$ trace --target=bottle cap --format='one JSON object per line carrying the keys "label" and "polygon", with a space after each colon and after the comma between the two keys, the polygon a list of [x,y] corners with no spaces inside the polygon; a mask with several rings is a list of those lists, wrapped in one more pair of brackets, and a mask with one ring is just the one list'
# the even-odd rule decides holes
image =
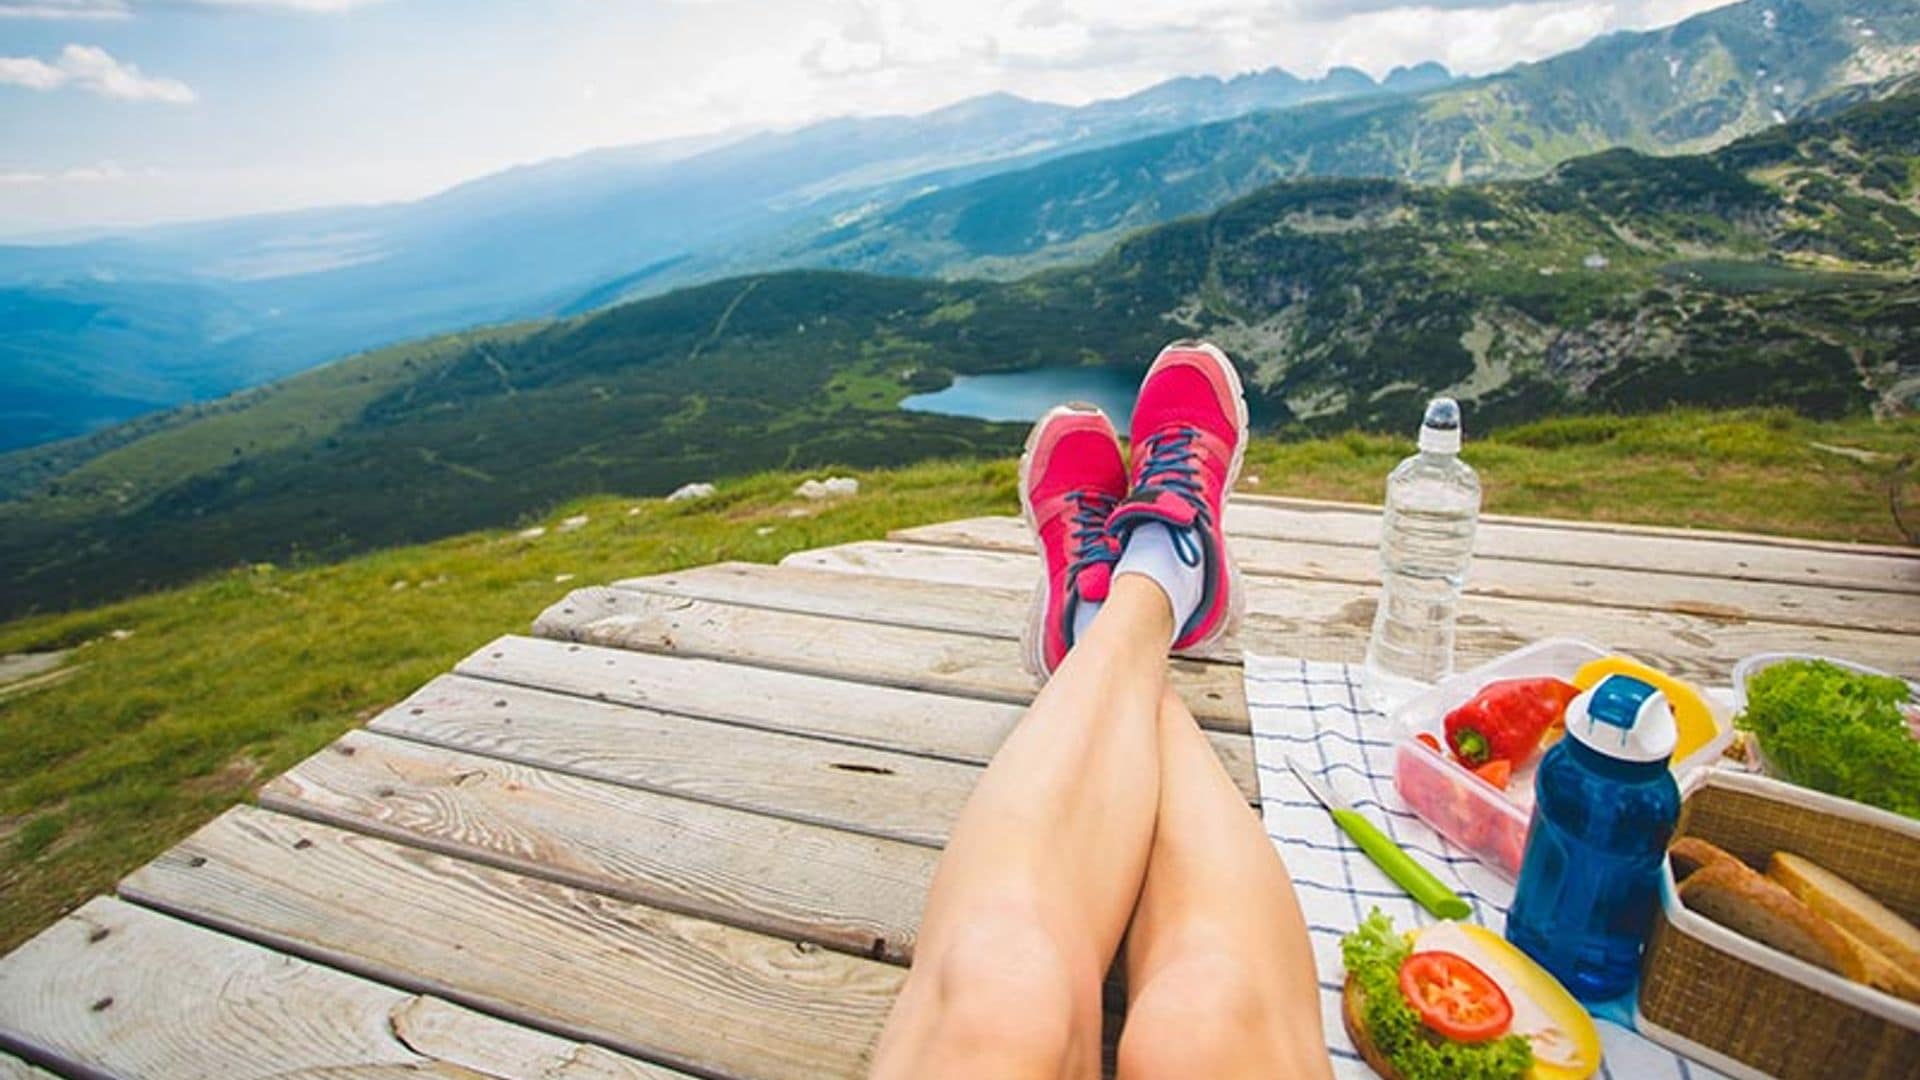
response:
{"label": "bottle cap", "polygon": [[1564,716],[1568,735],[1598,753],[1620,761],[1646,763],[1670,759],[1677,742],[1677,730],[1672,711],[1664,694],[1648,683],[1631,676],[1618,674],[1609,676],[1571,701]]}
{"label": "bottle cap", "polygon": [[1462,436],[1461,409],[1457,402],[1449,397],[1436,397],[1430,401],[1426,409],[1419,437],[1418,449],[1423,452],[1456,453],[1460,450]]}

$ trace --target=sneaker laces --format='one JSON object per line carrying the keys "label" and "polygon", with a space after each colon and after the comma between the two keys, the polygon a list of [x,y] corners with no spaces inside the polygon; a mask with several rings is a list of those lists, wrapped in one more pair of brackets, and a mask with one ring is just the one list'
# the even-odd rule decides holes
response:
{"label": "sneaker laces", "polygon": [[1119,500],[1107,493],[1089,489],[1078,489],[1067,493],[1064,497],[1074,508],[1071,533],[1073,560],[1068,569],[1069,580],[1076,578],[1081,570],[1093,565],[1118,561],[1119,552],[1108,535],[1107,522]]}
{"label": "sneaker laces", "polygon": [[[1204,497],[1193,444],[1200,434],[1199,429],[1183,425],[1154,433],[1142,440],[1148,455],[1135,489],[1155,488],[1171,492],[1195,506],[1197,523],[1210,520],[1212,512]],[[1169,527],[1176,554],[1188,566],[1200,566],[1203,554],[1192,529]]]}

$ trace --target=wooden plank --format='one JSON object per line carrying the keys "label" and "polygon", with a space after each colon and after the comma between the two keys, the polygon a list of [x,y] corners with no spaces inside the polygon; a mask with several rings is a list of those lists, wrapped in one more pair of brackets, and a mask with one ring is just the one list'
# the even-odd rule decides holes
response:
{"label": "wooden plank", "polygon": [[903,969],[666,911],[263,810],[238,806],[122,882],[121,893],[139,902],[396,986],[437,994],[498,1015],[694,1071],[721,1076],[795,1078],[863,1076]]}
{"label": "wooden plank", "polygon": [[[508,635],[477,651],[456,667],[457,676],[440,679],[371,724],[377,730],[619,782],[635,783],[641,772],[627,760],[607,760],[609,751],[634,744],[634,719],[617,706],[650,707],[664,713],[714,719],[728,724],[808,737],[807,758],[836,773],[842,782],[869,774],[831,767],[849,762],[843,744],[893,750],[967,764],[985,765],[1025,710],[1020,706],[754,667]],[[790,802],[791,793],[744,803],[734,772],[693,783],[675,770],[675,792],[786,816],[811,812]],[[1206,733],[1240,790],[1253,802],[1258,793],[1250,736],[1228,732]],[[675,769],[701,770],[730,762],[731,749],[716,757],[704,749],[690,749]],[[939,797],[939,788],[951,774],[914,770],[914,790]],[[519,697],[482,691],[466,677],[546,692]],[[569,727],[588,732],[599,742],[589,756],[566,745]],[[540,724],[508,732],[499,730],[502,710],[513,716],[528,711]],[[889,818],[896,830],[914,818]],[[745,733],[729,734],[728,748]],[[901,771],[885,759],[874,763]]]}
{"label": "wooden plank", "polygon": [[[928,848],[628,788],[510,762],[356,730],[267,785],[259,800],[267,807],[635,901],[891,961],[906,962],[938,852]],[[711,745],[717,763],[729,761],[718,742]],[[593,753],[582,738],[576,748]]]}
{"label": "wooden plank", "polygon": [[[1724,684],[1739,657],[1766,651],[1810,651],[1843,657],[1912,677],[1920,677],[1920,655],[1910,636],[1823,627],[1805,627],[1662,612],[1608,610],[1540,601],[1467,595],[1461,599],[1455,652],[1462,666],[1481,663],[1534,640],[1552,637],[1579,637],[1631,653],[1674,674],[1712,684]],[[1378,587],[1246,575],[1249,613],[1238,635],[1239,645],[1259,652],[1356,663],[1362,656],[1371,625]],[[1012,587],[1033,571],[1033,556],[992,549],[952,549],[889,541],[846,545],[790,555],[786,564],[812,569],[841,569],[864,576],[890,575],[916,581],[951,581],[961,576],[981,587]]]}
{"label": "wooden plank", "polygon": [[225,1078],[291,1076],[360,1078],[541,1076],[577,1080],[674,1080],[682,1074],[376,983],[273,951],[110,898],[100,896],[0,960],[0,1043],[68,1073],[88,1076]]}
{"label": "wooden plank", "polygon": [[501,1021],[434,997],[411,995],[388,1016],[396,1037],[418,1052],[480,1073],[501,1078],[537,1077],[554,1080],[692,1080],[685,1074],[599,1047]]}
{"label": "wooden plank", "polygon": [[[1524,560],[1564,566],[1615,567],[1712,578],[1796,583],[1911,593],[1920,592],[1920,558],[1881,552],[1854,552],[1812,547],[1790,547],[1712,537],[1689,538],[1488,522],[1476,531],[1476,557]],[[1379,513],[1327,507],[1282,507],[1256,502],[1235,502],[1229,506],[1227,522],[1231,534],[1376,548],[1381,534]]]}
{"label": "wooden plank", "polygon": [[[1466,588],[1469,595],[1542,600],[1598,606],[1899,633],[1920,633],[1920,601],[1905,593],[1822,585],[1741,580],[1594,566],[1568,566],[1539,561],[1476,557]],[[1375,587],[1381,579],[1376,548],[1235,534],[1232,544],[1243,574],[1346,582]],[[896,540],[1031,553],[1030,534],[1018,518],[990,516],[897,531]]]}
{"label": "wooden plank", "polygon": [[452,676],[437,679],[369,724],[374,731],[648,791],[920,845],[940,846],[979,774],[971,765],[689,718],[661,712]]}
{"label": "wooden plank", "polygon": [[[919,579],[911,582],[895,576],[849,574],[845,566],[824,573],[790,558],[777,566],[740,562],[711,564],[663,574],[615,581],[612,588],[829,616],[840,619],[943,630],[1018,641],[1027,618],[1031,592],[1002,571],[990,583]],[[1237,649],[1217,647],[1206,653],[1189,654],[1192,658],[1238,662]],[[1024,564],[1031,573],[1037,573],[1038,561],[1031,559]]]}
{"label": "wooden plank", "polygon": [[[618,648],[672,653],[837,677],[886,685],[1026,704],[1035,695],[1035,681],[1022,669],[1018,643],[1008,639],[875,623],[596,587],[577,590],[536,619],[535,632],[541,636]],[[1170,667],[1172,683],[1203,726],[1245,733],[1249,728],[1239,667],[1230,664],[1175,660]]]}
{"label": "wooden plank", "polygon": [[1024,705],[842,680],[837,678],[673,654],[566,645],[545,639],[506,635],[455,665],[458,674],[735,724],[962,761],[985,763],[1024,713]]}
{"label": "wooden plank", "polygon": [[46,1071],[12,1056],[0,1054],[0,1080],[60,1080],[55,1074]]}
{"label": "wooden plank", "polygon": [[[776,567],[754,563],[725,562],[614,582],[612,588],[677,596],[748,606],[832,616],[839,619],[914,626],[1018,641],[1027,620],[1031,591],[1001,577],[986,583],[908,581],[887,575],[825,574],[787,561]],[[1037,559],[1025,564],[1037,573]]]}
{"label": "wooden plank", "polygon": [[[1591,519],[1569,519],[1493,513],[1482,513],[1480,522],[1497,525],[1515,525],[1598,533],[1650,536],[1687,540],[1723,541],[1779,547],[1920,559],[1920,551],[1908,546],[1788,536],[1697,527],[1665,526]],[[1378,516],[1383,512],[1380,504],[1324,500],[1235,492],[1231,502],[1256,509],[1268,507],[1291,510],[1347,512]]]}

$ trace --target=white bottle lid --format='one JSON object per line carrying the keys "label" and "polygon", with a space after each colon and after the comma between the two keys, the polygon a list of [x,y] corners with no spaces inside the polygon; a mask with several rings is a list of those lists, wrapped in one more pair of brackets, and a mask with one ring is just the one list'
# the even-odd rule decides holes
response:
{"label": "white bottle lid", "polygon": [[1436,397],[1430,401],[1426,409],[1417,447],[1422,452],[1454,454],[1459,452],[1462,437],[1461,410],[1456,400],[1449,397]]}
{"label": "white bottle lid", "polygon": [[1677,727],[1666,696],[1650,684],[1629,675],[1610,675],[1574,699],[1565,710],[1565,723],[1569,736],[1602,755],[1625,762],[1648,763],[1670,758],[1677,744]]}

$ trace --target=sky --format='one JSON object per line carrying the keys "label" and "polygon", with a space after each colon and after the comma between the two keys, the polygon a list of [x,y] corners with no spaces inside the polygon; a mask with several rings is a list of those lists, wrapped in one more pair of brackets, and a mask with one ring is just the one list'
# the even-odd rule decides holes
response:
{"label": "sky", "polygon": [[1124,94],[1177,75],[1234,75],[1278,65],[1305,77],[1345,64],[1381,77],[1393,67],[1433,59],[1474,75],[1563,51],[1609,31],[1668,25],[1728,0],[1211,0],[71,0],[0,0],[0,236],[50,235],[77,228],[202,219],[305,206],[414,199],[490,171],[594,148],[714,133],[789,128],[830,116],[915,113],[995,90],[1072,105]]}

